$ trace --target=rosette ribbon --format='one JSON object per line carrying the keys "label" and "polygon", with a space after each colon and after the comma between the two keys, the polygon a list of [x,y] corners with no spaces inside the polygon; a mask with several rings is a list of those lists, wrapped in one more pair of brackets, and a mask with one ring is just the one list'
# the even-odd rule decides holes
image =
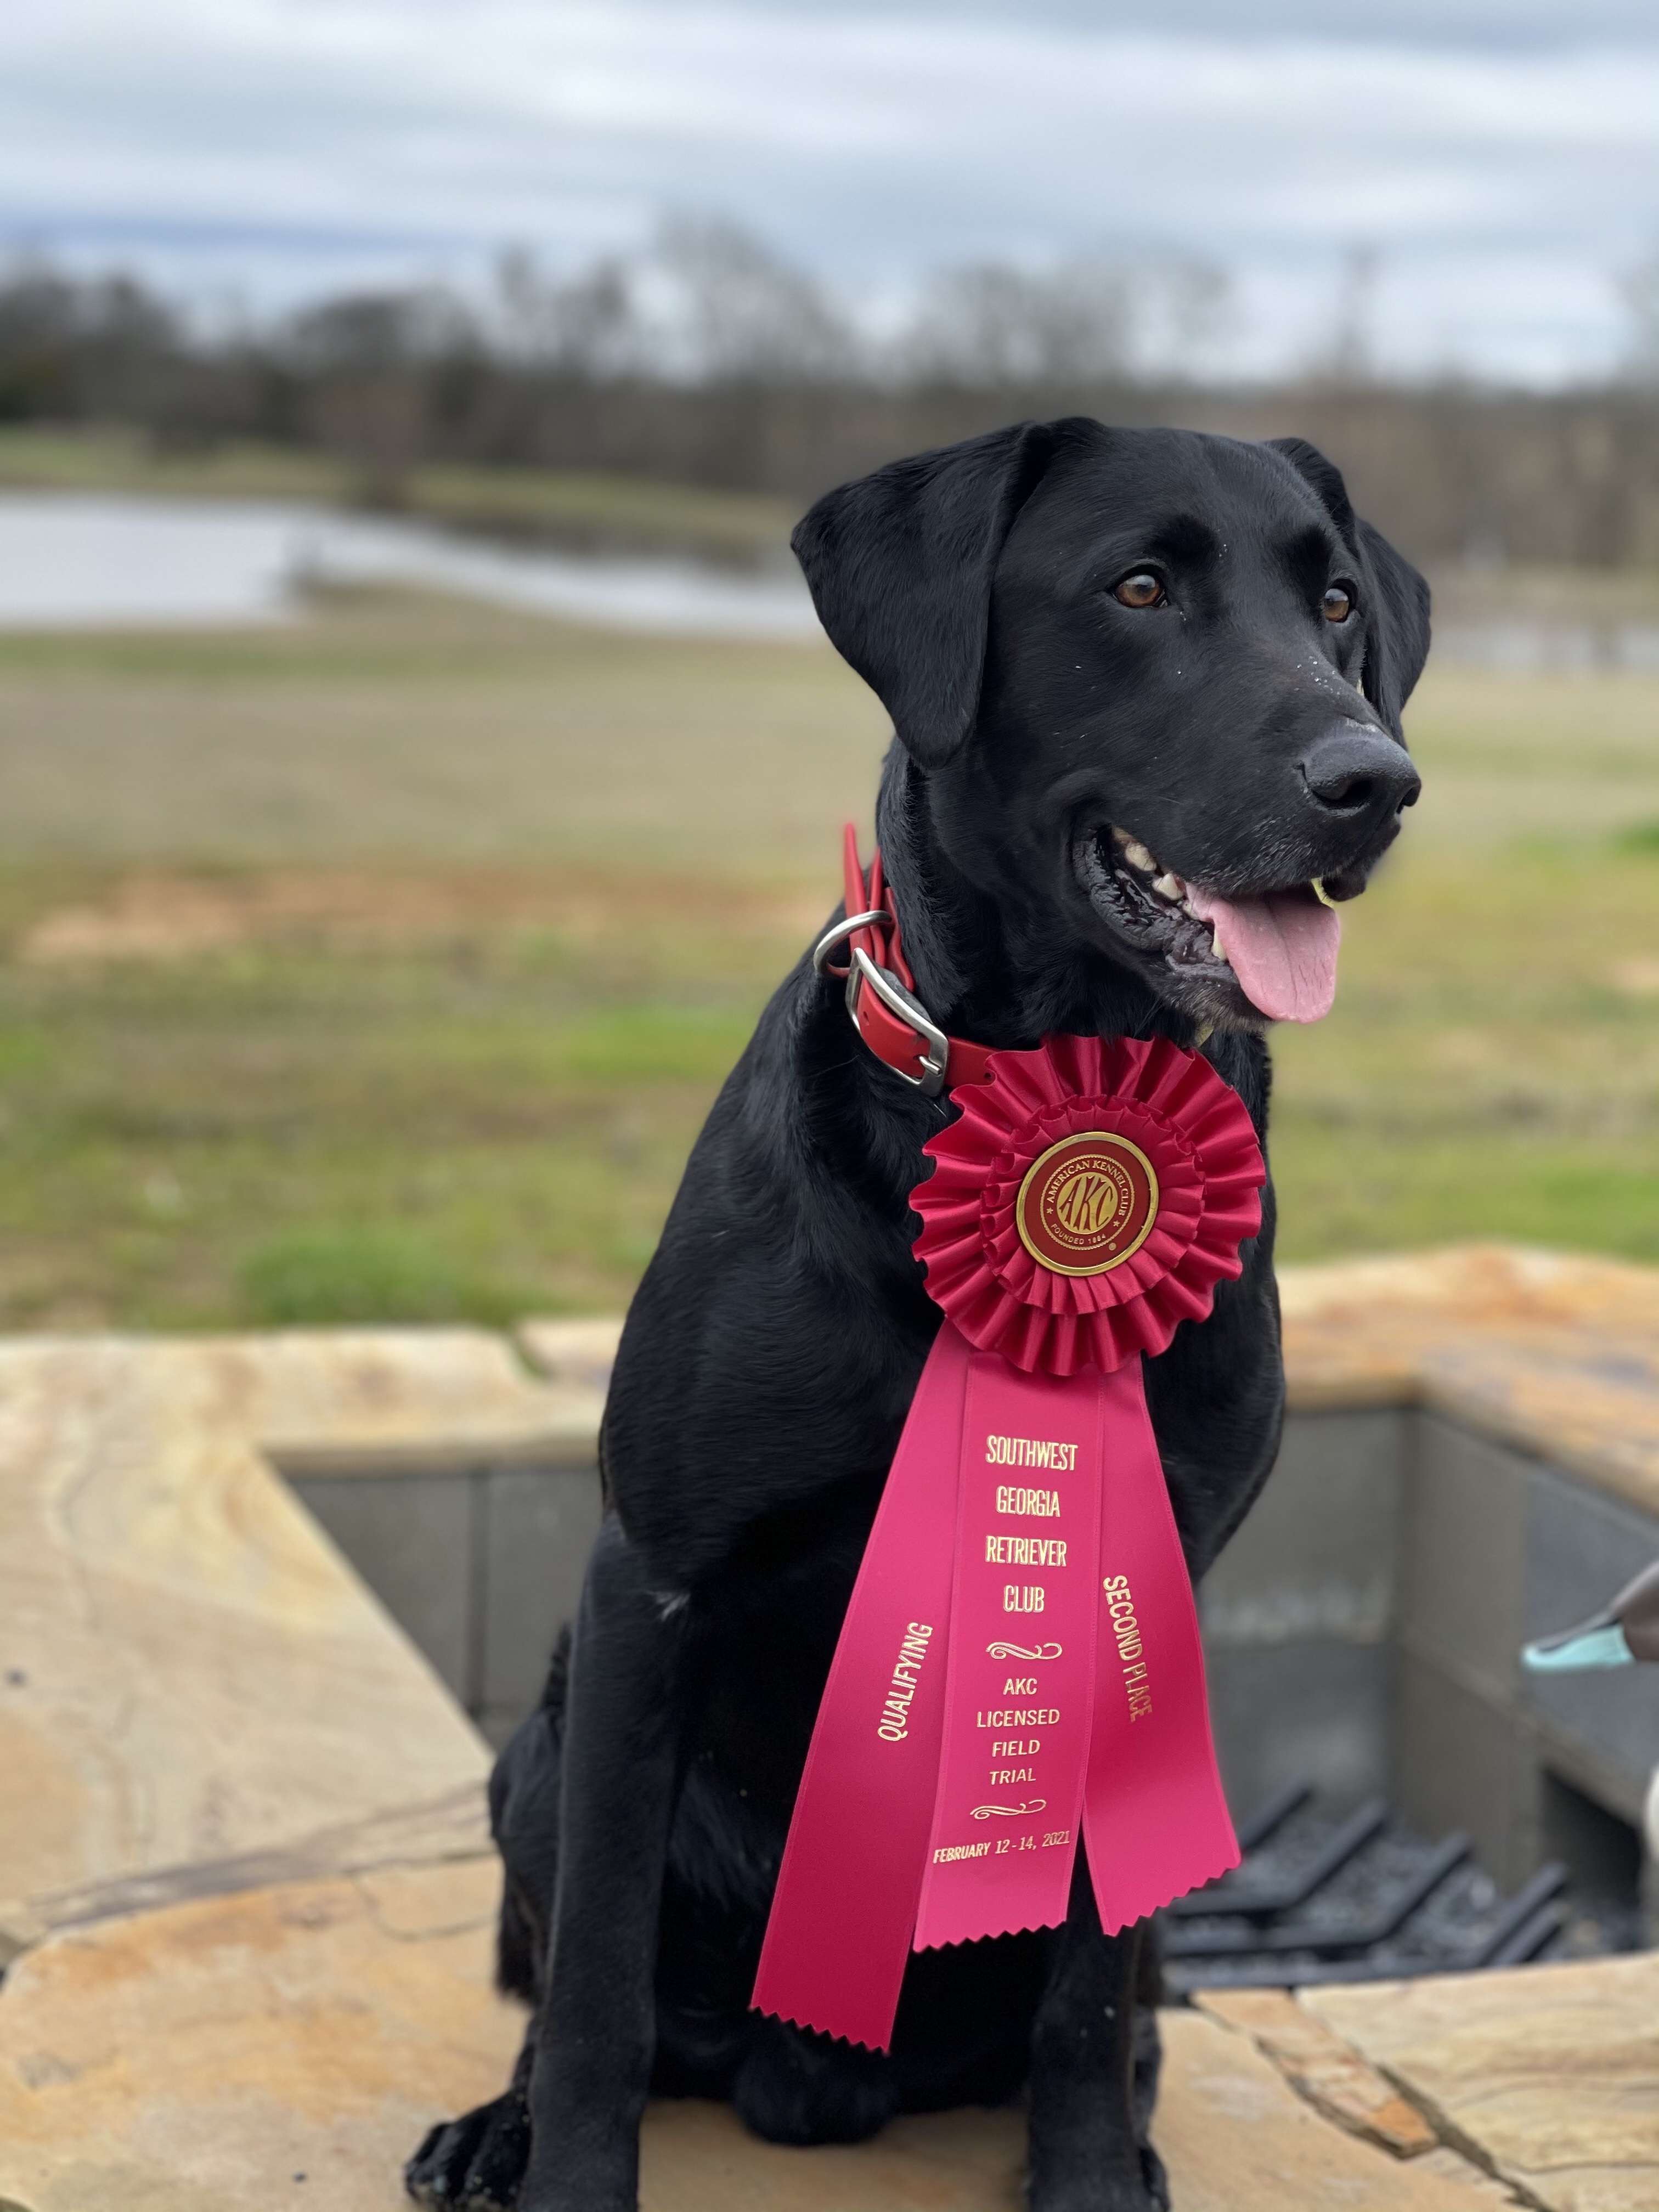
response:
{"label": "rosette ribbon", "polygon": [[752,2000],[757,2008],[878,2050],[890,2047],[905,1966],[911,1951],[1063,1923],[1080,1836],[1103,1929],[1110,1935],[1237,1864],[1239,1855],[1215,1765],[1194,1599],[1145,1400],[1142,1358],[1165,1350],[1179,1324],[1208,1316],[1218,1282],[1242,1273],[1241,1243],[1258,1233],[1265,1164],[1243,1103],[1203,1058],[1170,1043],[1059,1036],[1033,1051],[993,1053],[985,1080],[952,1092],[960,1116],[925,1147],[933,1171],[911,1194],[929,1293],[945,1312],[893,1462],[839,1639],[793,1816]]}

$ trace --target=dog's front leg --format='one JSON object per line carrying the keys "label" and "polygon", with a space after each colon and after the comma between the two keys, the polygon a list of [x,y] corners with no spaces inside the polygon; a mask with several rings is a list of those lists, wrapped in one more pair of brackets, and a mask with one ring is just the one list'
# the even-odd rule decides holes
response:
{"label": "dog's front leg", "polygon": [[637,2200],[638,2133],[650,2079],[654,2045],[654,1984],[662,1877],[676,1783],[680,1660],[687,1634],[685,1599],[649,1588],[644,1562],[613,1517],[606,1520],[588,1568],[574,1639],[563,1759],[559,1856],[545,1990],[539,2008],[529,2100],[532,2144],[519,2212],[633,2212]]}
{"label": "dog's front leg", "polygon": [[1055,1940],[1052,1970],[1033,2025],[1029,2100],[1029,2201],[1031,2212],[1150,2212],[1164,2200],[1161,2169],[1138,2140],[1136,2100],[1136,2023],[1139,1928],[1108,1938],[1102,1930],[1086,1866],[1079,1852],[1067,1920]]}

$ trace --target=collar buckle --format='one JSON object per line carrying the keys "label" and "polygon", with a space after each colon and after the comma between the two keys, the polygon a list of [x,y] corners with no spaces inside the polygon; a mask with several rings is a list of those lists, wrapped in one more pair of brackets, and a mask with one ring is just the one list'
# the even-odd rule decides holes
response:
{"label": "collar buckle", "polygon": [[866,984],[889,1012],[915,1032],[925,1048],[915,1055],[921,1063],[921,1073],[913,1073],[885,1054],[880,1054],[900,1079],[927,1097],[939,1097],[945,1087],[951,1050],[950,1040],[917,1000],[890,971],[880,967],[859,946],[851,949],[845,1001],[855,1030],[864,1038],[864,1026],[858,1013],[860,988]]}

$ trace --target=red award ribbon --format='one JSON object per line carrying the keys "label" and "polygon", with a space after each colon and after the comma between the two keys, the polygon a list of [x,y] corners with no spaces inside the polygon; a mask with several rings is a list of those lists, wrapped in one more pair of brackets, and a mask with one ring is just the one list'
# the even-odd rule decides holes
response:
{"label": "red award ribbon", "polygon": [[1167,1042],[1054,1036],[1034,1052],[992,1054],[988,1079],[953,1091],[960,1117],[926,1147],[934,1171],[911,1195],[929,1291],[946,1316],[918,1386],[850,1601],[797,1798],[752,2001],[758,2008],[874,2048],[887,2048],[909,1951],[1063,1922],[1079,1832],[1104,1929],[1112,1933],[1237,1863],[1238,1853],[1214,1763],[1195,1607],[1144,1396],[1141,1357],[1165,1350],[1180,1322],[1208,1316],[1218,1281],[1241,1273],[1240,1243],[1258,1232],[1264,1163],[1243,1104],[1203,1058]]}

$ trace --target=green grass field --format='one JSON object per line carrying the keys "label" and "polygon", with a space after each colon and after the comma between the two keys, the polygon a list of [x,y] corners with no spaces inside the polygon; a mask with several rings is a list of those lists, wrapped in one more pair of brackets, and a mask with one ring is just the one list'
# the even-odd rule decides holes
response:
{"label": "green grass field", "polygon": [[[828,652],[607,637],[404,596],[331,598],[306,623],[258,635],[0,639],[0,1327],[199,1327],[304,1320],[480,1317],[620,1304],[649,1252],[699,1119],[766,996],[836,898],[839,823],[868,816],[885,725],[864,689]],[[1659,1257],[1659,679],[1632,675],[1504,678],[1451,666],[1427,678],[1410,721],[1428,789],[1394,862],[1345,921],[1342,991],[1327,1024],[1278,1035],[1274,1146],[1287,1256],[1307,1257],[1486,1234]]]}

